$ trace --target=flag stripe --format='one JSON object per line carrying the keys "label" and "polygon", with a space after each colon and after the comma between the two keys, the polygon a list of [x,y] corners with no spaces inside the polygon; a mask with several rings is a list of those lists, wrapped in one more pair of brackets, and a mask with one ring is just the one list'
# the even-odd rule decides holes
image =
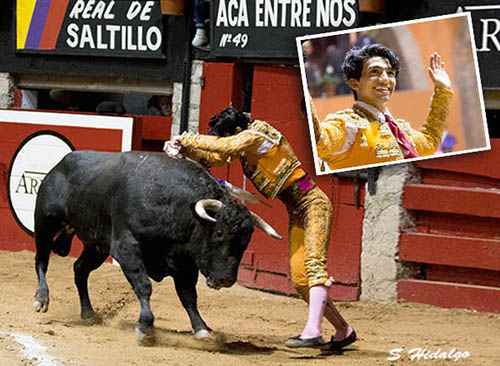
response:
{"label": "flag stripe", "polygon": [[16,33],[17,38],[16,41],[17,49],[24,49],[30,23],[34,11],[36,0],[17,0],[16,9],[17,35]]}
{"label": "flag stripe", "polygon": [[56,48],[58,38],[65,16],[69,1],[70,0],[52,0],[48,13],[47,19],[44,31],[41,38],[40,45],[40,49],[46,49],[44,50],[52,49]]}
{"label": "flag stripe", "polygon": [[37,0],[31,21],[26,42],[25,48],[30,49],[38,49],[42,33],[46,22],[48,11],[51,1],[52,0]]}

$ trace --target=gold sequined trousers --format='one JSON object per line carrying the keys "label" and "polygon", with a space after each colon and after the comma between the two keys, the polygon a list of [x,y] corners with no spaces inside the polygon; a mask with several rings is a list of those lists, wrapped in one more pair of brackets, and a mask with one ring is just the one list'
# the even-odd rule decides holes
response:
{"label": "gold sequined trousers", "polygon": [[319,187],[316,186],[307,192],[299,194],[290,194],[289,190],[278,196],[286,206],[289,214],[289,226],[288,230],[291,277],[296,289],[303,299],[307,301],[310,287],[318,285],[331,286],[332,280],[327,273],[327,251],[330,238],[330,230],[332,210],[332,206],[327,196]]}

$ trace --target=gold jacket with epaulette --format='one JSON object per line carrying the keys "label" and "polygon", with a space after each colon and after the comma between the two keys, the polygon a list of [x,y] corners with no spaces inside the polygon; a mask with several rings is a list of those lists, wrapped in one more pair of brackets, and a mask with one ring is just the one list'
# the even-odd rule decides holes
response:
{"label": "gold jacket with epaulette", "polygon": [[[357,102],[352,109],[348,109],[327,115],[326,119],[319,124],[319,137],[317,143],[318,156],[327,163],[331,170],[405,159],[397,141],[391,132],[382,112],[373,111],[374,108],[362,103]],[[431,108],[424,125],[420,131],[413,129],[409,123],[401,119],[394,119],[396,123],[405,134],[416,150],[419,156],[424,156],[434,154],[440,145],[443,132],[446,127],[446,120],[448,115],[450,102],[453,92],[449,89],[441,87],[436,87],[431,102]]]}
{"label": "gold jacket with epaulette", "polygon": [[208,166],[220,166],[229,162],[235,158],[240,159],[245,175],[252,181],[259,192],[268,198],[274,198],[283,190],[290,186],[294,182],[306,174],[300,167],[301,164],[287,140],[279,131],[266,122],[255,120],[247,129],[233,136],[223,137],[185,133],[180,136],[180,142],[183,148],[181,153]]}

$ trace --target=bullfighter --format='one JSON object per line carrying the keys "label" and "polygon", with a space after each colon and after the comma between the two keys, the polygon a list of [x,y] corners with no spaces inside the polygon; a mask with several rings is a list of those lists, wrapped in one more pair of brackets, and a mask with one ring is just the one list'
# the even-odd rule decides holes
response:
{"label": "bullfighter", "polygon": [[327,249],[330,237],[332,206],[327,196],[303,169],[291,146],[282,133],[265,121],[255,120],[247,113],[242,113],[232,107],[228,107],[220,113],[212,117],[209,123],[209,135],[185,133],[169,142],[167,149],[177,146],[182,154],[210,166],[220,166],[238,158],[242,165],[245,176],[251,180],[259,192],[269,199],[277,198],[285,204],[289,217],[289,239],[291,278],[298,293],[309,305],[308,320],[301,334],[287,340],[286,345],[291,348],[324,346],[325,342],[321,335],[321,321],[324,315],[337,331],[328,346],[334,349],[339,349],[356,341],[356,333],[341,315],[328,297],[327,291],[334,281],[327,273]]}

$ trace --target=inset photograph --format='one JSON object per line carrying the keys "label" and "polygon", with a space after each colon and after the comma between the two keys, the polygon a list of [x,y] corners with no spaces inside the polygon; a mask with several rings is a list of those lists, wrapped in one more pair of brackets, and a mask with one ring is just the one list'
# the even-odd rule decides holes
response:
{"label": "inset photograph", "polygon": [[297,44],[315,168],[318,175],[487,150],[490,146],[471,20],[469,12],[451,15],[308,36],[298,37]]}

